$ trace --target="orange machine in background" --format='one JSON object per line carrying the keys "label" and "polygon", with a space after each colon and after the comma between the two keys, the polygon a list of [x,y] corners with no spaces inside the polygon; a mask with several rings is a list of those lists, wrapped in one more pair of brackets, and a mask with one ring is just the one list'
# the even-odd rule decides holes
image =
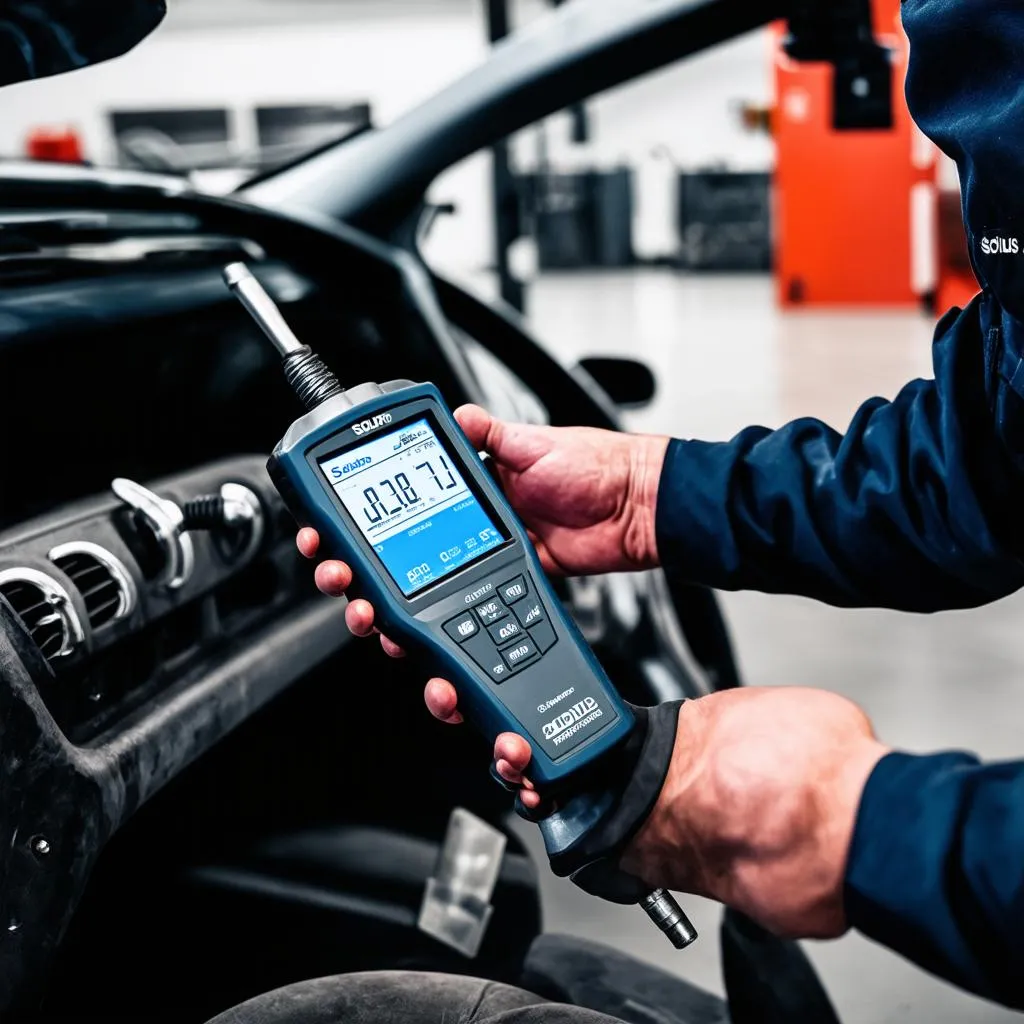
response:
{"label": "orange machine in background", "polygon": [[774,42],[776,99],[772,128],[777,148],[775,187],[775,263],[780,301],[783,306],[828,305],[917,306],[935,290],[936,228],[936,151],[913,124],[903,94],[908,45],[899,22],[899,0],[874,0],[874,25],[877,38],[893,52],[893,127],[888,130],[837,130],[833,128],[833,70],[827,63],[796,63],[782,51],[783,27],[779,28]]}
{"label": "orange machine in background", "polygon": [[31,131],[26,140],[26,156],[31,160],[51,162],[80,164],[84,162],[83,146],[79,134],[72,128],[52,128],[40,127]]}

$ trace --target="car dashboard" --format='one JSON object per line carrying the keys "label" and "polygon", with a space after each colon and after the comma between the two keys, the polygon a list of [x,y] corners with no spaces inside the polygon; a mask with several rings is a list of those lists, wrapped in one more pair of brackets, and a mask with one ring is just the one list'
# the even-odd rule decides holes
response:
{"label": "car dashboard", "polygon": [[[222,267],[243,259],[279,305],[293,330],[349,385],[400,378],[434,382],[452,408],[472,399],[513,420],[616,427],[614,411],[591,379],[560,366],[514,319],[428,272],[416,256],[332,221],[281,215],[239,202],[196,195],[177,182],[93,172],[3,169],[0,215],[0,429],[3,439],[0,521],[0,1015],[36,1006],[57,953],[84,941],[70,926],[91,874],[125,858],[126,842],[141,829],[158,848],[193,838],[174,836],[175,821],[203,820],[225,838],[250,812],[289,820],[319,813],[337,799],[339,745],[349,771],[383,755],[372,734],[346,728],[343,715],[367,714],[374,700],[399,700],[411,681],[397,668],[377,678],[375,692],[342,696],[319,682],[362,661],[358,649],[346,650],[344,666],[330,660],[349,643],[339,603],[321,598],[294,547],[294,525],[266,475],[266,456],[302,409],[284,380],[276,353],[223,285]],[[629,700],[670,699],[705,687],[675,620],[665,578],[655,575],[561,581],[559,593]],[[425,817],[449,811],[453,779],[465,798],[490,806],[498,791],[478,796],[465,767],[478,752],[463,729],[445,744],[450,757],[437,764],[437,799],[416,802]],[[182,531],[175,515],[196,498],[233,506],[233,529]],[[345,814],[373,813],[374,796],[347,788]],[[431,745],[421,708],[403,727],[408,741]],[[82,914],[95,924],[105,913],[90,904]],[[245,765],[230,762],[236,748],[248,752]]]}
{"label": "car dashboard", "polygon": [[[173,189],[110,183],[14,180],[0,208],[0,420],[4,450],[0,506],[0,938],[0,1010],[32,1002],[32,988],[59,943],[101,848],[143,802],[242,722],[348,641],[337,604],[318,598],[308,569],[294,553],[294,525],[265,475],[266,456],[301,408],[282,378],[278,357],[225,289],[219,272],[225,263],[244,258],[297,331],[348,384],[402,376],[435,381],[452,403],[477,397],[472,369],[446,330],[426,275],[413,259],[335,225],[314,225]],[[200,496],[227,497],[245,514],[232,532],[175,530],[173,510]]]}

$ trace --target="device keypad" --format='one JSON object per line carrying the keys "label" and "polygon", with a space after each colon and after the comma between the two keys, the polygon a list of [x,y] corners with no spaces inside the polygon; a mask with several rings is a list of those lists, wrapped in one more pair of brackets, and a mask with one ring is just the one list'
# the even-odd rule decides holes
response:
{"label": "device keypad", "polygon": [[476,605],[471,611],[467,610],[444,624],[444,631],[463,648],[494,682],[500,684],[516,672],[534,663],[555,644],[557,637],[539,598],[533,595],[529,576],[521,574],[497,584],[494,598]]}

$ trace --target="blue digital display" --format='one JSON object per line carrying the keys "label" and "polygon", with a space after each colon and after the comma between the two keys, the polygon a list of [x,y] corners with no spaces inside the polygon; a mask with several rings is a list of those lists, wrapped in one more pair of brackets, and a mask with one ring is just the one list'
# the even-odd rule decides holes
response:
{"label": "blue digital display", "polygon": [[424,418],[319,462],[319,467],[393,579],[407,597],[470,564],[507,540],[461,476],[456,460],[442,445],[429,421]]}

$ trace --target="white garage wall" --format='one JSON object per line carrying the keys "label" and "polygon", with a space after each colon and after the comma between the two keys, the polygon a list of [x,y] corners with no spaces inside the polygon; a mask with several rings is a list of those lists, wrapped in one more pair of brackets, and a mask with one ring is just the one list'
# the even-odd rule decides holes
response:
{"label": "white garage wall", "polygon": [[[306,0],[172,0],[169,23],[125,58],[66,76],[15,86],[0,93],[0,155],[19,156],[32,127],[70,125],[82,133],[88,157],[100,163],[112,163],[115,154],[105,115],[109,109],[197,106],[227,107],[234,112],[236,131],[244,146],[254,144],[251,109],[260,103],[369,101],[377,124],[386,124],[487,56],[481,0],[340,0],[336,4]],[[671,248],[672,186],[670,160],[651,156],[662,146],[682,165],[691,167],[720,162],[742,168],[771,166],[770,142],[742,132],[731,108],[738,99],[766,102],[770,94],[768,42],[758,33],[600,97],[590,105],[595,141],[584,148],[571,145],[564,118],[551,120],[548,152],[557,167],[629,163],[640,168],[636,233],[641,251],[651,254]],[[434,197],[458,202],[460,215],[439,226],[430,254],[445,267],[474,269],[488,264],[492,253],[489,164],[485,155],[452,170],[435,185]],[[525,169],[535,162],[534,136],[529,132],[516,147],[517,159]],[[520,25],[543,13],[539,0],[519,0],[516,19]]]}
{"label": "white garage wall", "polygon": [[72,124],[84,134],[88,155],[98,162],[110,162],[114,155],[105,115],[109,109],[206,106],[234,108],[244,112],[261,103],[314,101],[369,102],[379,123],[387,122],[479,61],[486,54],[482,26],[471,5],[437,9],[428,4],[421,15],[411,11],[374,18],[355,12],[344,20],[298,19],[282,24],[248,24],[240,20],[230,25],[182,30],[169,23],[123,58],[64,76],[19,85],[0,92],[0,154],[21,154],[27,132],[32,126]]}

